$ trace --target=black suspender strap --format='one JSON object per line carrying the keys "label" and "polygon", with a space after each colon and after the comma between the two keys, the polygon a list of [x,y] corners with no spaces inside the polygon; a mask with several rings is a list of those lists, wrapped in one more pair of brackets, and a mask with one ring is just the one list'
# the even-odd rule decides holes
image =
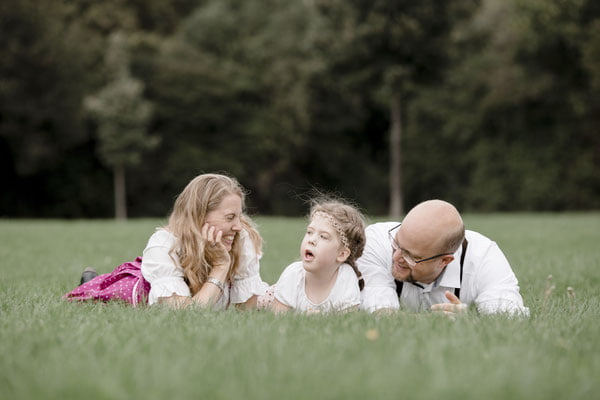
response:
{"label": "black suspender strap", "polygon": [[[462,244],[462,250],[460,262],[460,276],[459,281],[462,286],[462,283],[464,263],[468,242],[465,237]],[[402,292],[403,286],[403,281],[394,280],[396,287],[396,292],[399,298]],[[455,288],[455,295],[460,299],[460,288]],[[419,287],[423,288],[420,284],[414,283]]]}
{"label": "black suspender strap", "polygon": [[[462,287],[463,270],[464,264],[464,263],[468,242],[466,238],[464,238],[462,245],[462,250],[460,262],[460,279],[459,281]],[[455,288],[455,293],[456,297],[460,298],[460,288]]]}
{"label": "black suspender strap", "polygon": [[400,297],[402,292],[403,286],[403,281],[394,280],[396,287],[396,292],[398,296],[399,297]]}
{"label": "black suspender strap", "polygon": [[[404,281],[402,281],[394,280],[394,281],[396,285],[396,292],[398,296],[399,298],[402,292],[403,286]],[[418,287],[422,289],[424,289],[424,286],[423,286],[417,282],[413,281],[409,281],[409,283],[413,284],[413,285]]]}

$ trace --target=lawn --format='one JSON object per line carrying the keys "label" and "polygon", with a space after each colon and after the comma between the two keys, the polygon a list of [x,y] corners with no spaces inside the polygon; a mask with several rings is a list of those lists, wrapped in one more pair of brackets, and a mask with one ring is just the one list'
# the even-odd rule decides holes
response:
{"label": "lawn", "polygon": [[[378,316],[359,312],[332,316],[274,315],[264,312],[211,311],[196,309],[173,311],[157,307],[133,308],[119,303],[73,304],[63,301],[60,295],[75,287],[84,266],[94,266],[101,274],[141,254],[148,237],[165,220],[145,219],[119,223],[111,221],[0,220],[0,399],[338,399],[406,398],[413,399],[590,399],[600,391],[600,298],[598,289],[600,282],[600,213],[572,213],[568,214],[505,214],[465,215],[466,228],[476,230],[496,240],[512,264],[531,315],[527,320],[469,314],[452,321],[439,315],[400,313],[390,316]],[[296,259],[305,221],[299,218],[260,217],[256,219],[266,242],[261,272],[264,280],[273,284],[285,266]]]}

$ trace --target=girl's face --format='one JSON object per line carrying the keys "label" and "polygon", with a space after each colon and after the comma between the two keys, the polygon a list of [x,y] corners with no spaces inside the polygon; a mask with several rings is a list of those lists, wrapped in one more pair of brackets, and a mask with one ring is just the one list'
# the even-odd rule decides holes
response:
{"label": "girl's face", "polygon": [[317,215],[312,219],[307,228],[306,233],[301,244],[301,257],[304,269],[310,272],[320,271],[326,269],[334,269],[344,262],[347,257],[348,250],[343,247],[337,233],[328,220],[324,217]]}
{"label": "girl's face", "polygon": [[225,196],[217,208],[207,213],[205,222],[211,226],[215,227],[215,237],[218,231],[222,231],[222,237],[221,241],[227,250],[227,251],[231,251],[235,237],[241,230],[242,199],[237,194],[231,194],[226,196]]}

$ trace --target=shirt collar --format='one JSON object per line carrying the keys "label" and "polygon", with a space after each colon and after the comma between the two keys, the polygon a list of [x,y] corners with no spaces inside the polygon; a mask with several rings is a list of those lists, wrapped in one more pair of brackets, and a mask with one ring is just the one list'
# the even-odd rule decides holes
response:
{"label": "shirt collar", "polygon": [[421,284],[423,287],[423,292],[430,292],[434,289],[438,287],[459,288],[461,287],[460,276],[460,259],[462,248],[459,248],[454,254],[454,258],[444,269],[438,278],[433,282],[429,284]]}
{"label": "shirt collar", "polygon": [[439,286],[455,288],[461,288],[460,275],[460,256],[463,248],[459,248],[454,254],[454,258],[446,267],[440,276],[433,283],[435,287]]}

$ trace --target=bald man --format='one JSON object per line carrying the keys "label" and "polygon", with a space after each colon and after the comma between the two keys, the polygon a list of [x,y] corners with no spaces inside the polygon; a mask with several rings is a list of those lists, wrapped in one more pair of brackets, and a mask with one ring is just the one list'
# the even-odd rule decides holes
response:
{"label": "bald man", "polygon": [[365,280],[361,308],[368,311],[395,310],[400,308],[415,311],[433,310],[450,314],[463,312],[468,305],[474,304],[480,313],[503,313],[529,315],[529,310],[524,305],[519,290],[518,282],[506,258],[495,242],[476,232],[465,229],[461,216],[453,205],[441,200],[430,200],[419,204],[409,211],[402,223],[392,222],[377,223],[366,227],[367,242],[362,257],[358,259],[357,264]]}

